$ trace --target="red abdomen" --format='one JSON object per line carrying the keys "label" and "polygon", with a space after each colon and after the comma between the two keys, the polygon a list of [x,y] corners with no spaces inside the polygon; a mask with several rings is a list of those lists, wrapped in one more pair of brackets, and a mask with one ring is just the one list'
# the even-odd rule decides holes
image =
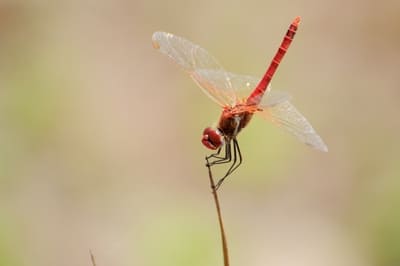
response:
{"label": "red abdomen", "polygon": [[288,49],[294,37],[298,27],[300,21],[300,17],[296,17],[289,27],[285,36],[269,67],[261,80],[257,86],[247,100],[247,104],[259,104],[271,80],[281,61]]}

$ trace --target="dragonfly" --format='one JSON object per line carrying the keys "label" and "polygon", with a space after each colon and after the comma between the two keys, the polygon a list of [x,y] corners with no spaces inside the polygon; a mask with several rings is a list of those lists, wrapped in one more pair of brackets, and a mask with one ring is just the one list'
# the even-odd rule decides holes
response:
{"label": "dragonfly", "polygon": [[206,148],[215,152],[206,157],[208,167],[224,164],[230,164],[226,173],[218,181],[213,189],[218,189],[226,178],[240,166],[243,160],[237,137],[241,130],[247,126],[254,114],[258,114],[294,135],[302,142],[318,150],[327,152],[328,148],[321,138],[307,120],[290,102],[291,98],[288,93],[277,91],[271,91],[270,83],[282,59],[286,53],[297,31],[300,21],[300,17],[296,17],[290,25],[277,51],[264,75],[261,79],[250,76],[236,74],[226,71],[215,58],[203,48],[181,37],[165,32],[155,32],[152,37],[153,47],[171,59],[185,71],[197,84],[207,96],[222,108],[222,113],[216,127],[208,127],[204,129],[201,141]]}

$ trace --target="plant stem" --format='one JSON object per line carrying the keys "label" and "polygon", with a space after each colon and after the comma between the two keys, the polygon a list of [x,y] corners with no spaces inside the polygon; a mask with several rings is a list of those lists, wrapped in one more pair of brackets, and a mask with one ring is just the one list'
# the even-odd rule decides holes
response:
{"label": "plant stem", "polygon": [[228,252],[227,241],[224,229],[222,216],[218,197],[217,191],[215,188],[215,183],[212,174],[211,170],[211,166],[209,164],[207,159],[206,158],[207,163],[206,165],[208,169],[209,177],[213,196],[217,211],[219,224],[222,242],[222,246],[224,262],[224,266],[229,266],[229,259]]}
{"label": "plant stem", "polygon": [[91,250],[89,250],[91,260],[92,264],[92,266],[96,266],[96,264],[94,256]]}

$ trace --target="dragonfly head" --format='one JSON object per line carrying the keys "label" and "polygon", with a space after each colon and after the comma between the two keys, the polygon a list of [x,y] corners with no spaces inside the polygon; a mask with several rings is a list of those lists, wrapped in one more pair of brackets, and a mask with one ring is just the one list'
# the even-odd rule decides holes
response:
{"label": "dragonfly head", "polygon": [[224,138],[220,131],[218,129],[214,129],[210,127],[208,127],[203,131],[203,135],[202,140],[203,145],[212,150],[215,150],[219,148],[224,142]]}

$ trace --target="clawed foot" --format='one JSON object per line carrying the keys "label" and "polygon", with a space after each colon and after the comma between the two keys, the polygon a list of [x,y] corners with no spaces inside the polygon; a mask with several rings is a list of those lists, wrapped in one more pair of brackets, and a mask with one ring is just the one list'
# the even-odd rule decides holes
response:
{"label": "clawed foot", "polygon": [[[216,192],[220,187],[224,180],[226,176],[220,179],[219,180],[214,186],[211,186],[212,190]],[[215,162],[209,162],[210,156],[206,156],[205,158],[206,162],[206,167],[208,167],[211,172],[211,169],[210,169],[214,164],[215,166]]]}
{"label": "clawed foot", "polygon": [[207,155],[205,158],[206,162],[206,167],[211,167],[211,165],[208,160],[208,159]]}
{"label": "clawed foot", "polygon": [[214,163],[213,162],[209,162],[210,157],[208,156],[205,157],[206,163],[206,167],[210,167],[214,165]]}

